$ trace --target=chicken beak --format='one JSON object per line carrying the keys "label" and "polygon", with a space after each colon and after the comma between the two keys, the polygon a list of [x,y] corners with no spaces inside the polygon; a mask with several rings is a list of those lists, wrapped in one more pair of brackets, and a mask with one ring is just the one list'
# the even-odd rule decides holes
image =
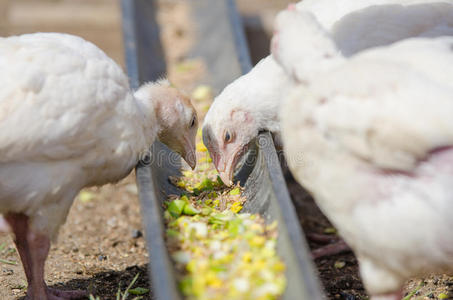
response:
{"label": "chicken beak", "polygon": [[227,160],[225,160],[225,156],[219,155],[221,154],[216,151],[211,151],[210,154],[213,160],[214,165],[217,170],[222,181],[225,185],[230,186],[232,185],[232,178],[233,176],[231,167],[227,169]]}
{"label": "chicken beak", "polygon": [[218,154],[214,155],[213,161],[216,168],[219,173],[219,175],[225,185],[230,186],[233,184],[233,174],[237,163],[240,156],[242,152],[240,147],[233,150],[230,155],[224,155],[223,157]]}
{"label": "chicken beak", "polygon": [[230,165],[229,167],[226,167],[224,171],[219,171],[219,175],[223,183],[227,186],[231,186],[233,183],[232,178],[233,180],[233,169]]}
{"label": "chicken beak", "polygon": [[190,138],[184,137],[183,149],[181,155],[182,157],[192,169],[192,170],[195,169],[196,165],[196,155],[195,144],[193,140],[192,142]]}

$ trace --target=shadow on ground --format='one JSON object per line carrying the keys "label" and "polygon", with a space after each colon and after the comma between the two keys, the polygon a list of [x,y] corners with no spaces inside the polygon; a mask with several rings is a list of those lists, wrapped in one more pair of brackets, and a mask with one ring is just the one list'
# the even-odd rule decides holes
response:
{"label": "shadow on ground", "polygon": [[[70,280],[64,283],[52,285],[50,287],[62,290],[88,290],[91,295],[98,296],[101,300],[116,299],[119,288],[123,293],[138,273],[140,274],[137,280],[133,286],[133,288],[139,287],[142,288],[150,289],[147,271],[147,265],[142,265],[140,266],[134,266],[128,267],[124,270],[118,271],[109,270],[94,274],[88,278]],[[154,299],[151,294],[144,294],[142,300]],[[126,299],[132,299],[137,296],[131,295]],[[20,300],[24,300],[26,298],[21,296]]]}

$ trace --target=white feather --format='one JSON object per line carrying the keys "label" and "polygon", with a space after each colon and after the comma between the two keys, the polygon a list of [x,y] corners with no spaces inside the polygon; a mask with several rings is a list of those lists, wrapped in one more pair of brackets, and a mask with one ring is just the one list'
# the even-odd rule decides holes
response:
{"label": "white feather", "polygon": [[130,91],[127,79],[120,67],[94,45],[75,36],[53,33],[37,33],[0,39],[0,213],[26,213],[31,219],[31,227],[52,237],[65,219],[72,201],[80,189],[86,186],[103,184],[116,181],[126,176],[137,162],[139,153],[150,145],[156,136],[154,111],[143,112]]}
{"label": "white feather", "polygon": [[[292,69],[285,75],[280,66],[275,63],[274,57],[269,56],[261,61],[247,74],[237,79],[229,85],[217,96],[206,117],[203,126],[211,128],[214,137],[218,140],[222,139],[224,131],[232,127],[241,129],[241,134],[245,144],[261,130],[268,130],[278,136],[280,131],[278,109],[293,83],[290,78],[299,72],[300,80],[312,76],[316,73],[331,67],[330,63],[323,59],[325,56],[336,57],[335,64],[339,62],[344,57],[348,57],[360,51],[373,47],[387,45],[407,38],[419,36],[430,36],[453,35],[453,0],[304,0],[296,4],[297,9],[312,15],[327,36],[328,40],[314,39],[303,30],[299,31],[297,38],[292,38],[294,53],[290,54],[287,63],[280,61],[286,70]],[[251,127],[246,124],[238,124],[231,121],[231,113],[236,110],[252,112],[255,121]],[[297,65],[298,61],[303,61],[303,65]],[[331,44],[331,49],[324,44]],[[287,27],[282,20],[282,26]]]}
{"label": "white feather", "polygon": [[[293,90],[281,110],[282,132],[286,159],[297,180],[312,193],[320,207],[337,228],[358,257],[363,280],[371,295],[380,295],[398,291],[406,280],[414,276],[453,270],[453,238],[450,233],[453,223],[450,213],[453,209],[453,110],[453,85],[451,81],[453,66],[453,37],[407,39],[388,46],[374,48],[361,52],[305,77],[306,81]],[[330,38],[322,35],[316,35],[312,38]],[[290,47],[292,43],[286,43],[280,47]],[[435,152],[446,147],[445,151]]]}

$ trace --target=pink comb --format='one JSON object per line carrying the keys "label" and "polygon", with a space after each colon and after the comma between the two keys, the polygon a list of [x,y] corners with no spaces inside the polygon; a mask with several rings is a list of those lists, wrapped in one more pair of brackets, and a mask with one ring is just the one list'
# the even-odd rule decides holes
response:
{"label": "pink comb", "polygon": [[289,10],[296,10],[296,6],[295,3],[290,3],[287,8]]}

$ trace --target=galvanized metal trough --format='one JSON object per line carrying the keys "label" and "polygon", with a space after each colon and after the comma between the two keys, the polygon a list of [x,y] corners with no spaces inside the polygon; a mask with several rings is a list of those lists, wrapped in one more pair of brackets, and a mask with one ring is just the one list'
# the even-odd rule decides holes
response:
{"label": "galvanized metal trough", "polygon": [[[275,148],[270,133],[264,131],[256,139],[256,151],[251,152],[253,164],[243,168],[235,176],[244,185],[247,202],[245,210],[262,215],[270,221],[277,220],[279,225],[278,252],[286,264],[287,287],[283,299],[298,299],[313,300],[322,299],[320,285],[309,254],[308,247],[302,232],[284,180]],[[150,260],[149,268],[153,297],[160,300],[182,299],[175,279],[173,266],[165,245],[162,203],[168,195],[180,192],[168,182],[168,175],[179,175],[180,159],[161,143],[155,142],[151,149],[151,155],[140,162],[135,169]],[[248,50],[240,18],[237,12],[234,0],[188,0],[194,18],[197,22],[197,41],[191,55],[204,58],[209,74],[210,84],[217,93],[236,78],[250,70],[251,66]],[[123,28],[127,68],[132,88],[136,88],[143,82],[155,80],[166,74],[166,66],[159,36],[159,27],[156,21],[156,3],[152,0],[122,0]]]}

